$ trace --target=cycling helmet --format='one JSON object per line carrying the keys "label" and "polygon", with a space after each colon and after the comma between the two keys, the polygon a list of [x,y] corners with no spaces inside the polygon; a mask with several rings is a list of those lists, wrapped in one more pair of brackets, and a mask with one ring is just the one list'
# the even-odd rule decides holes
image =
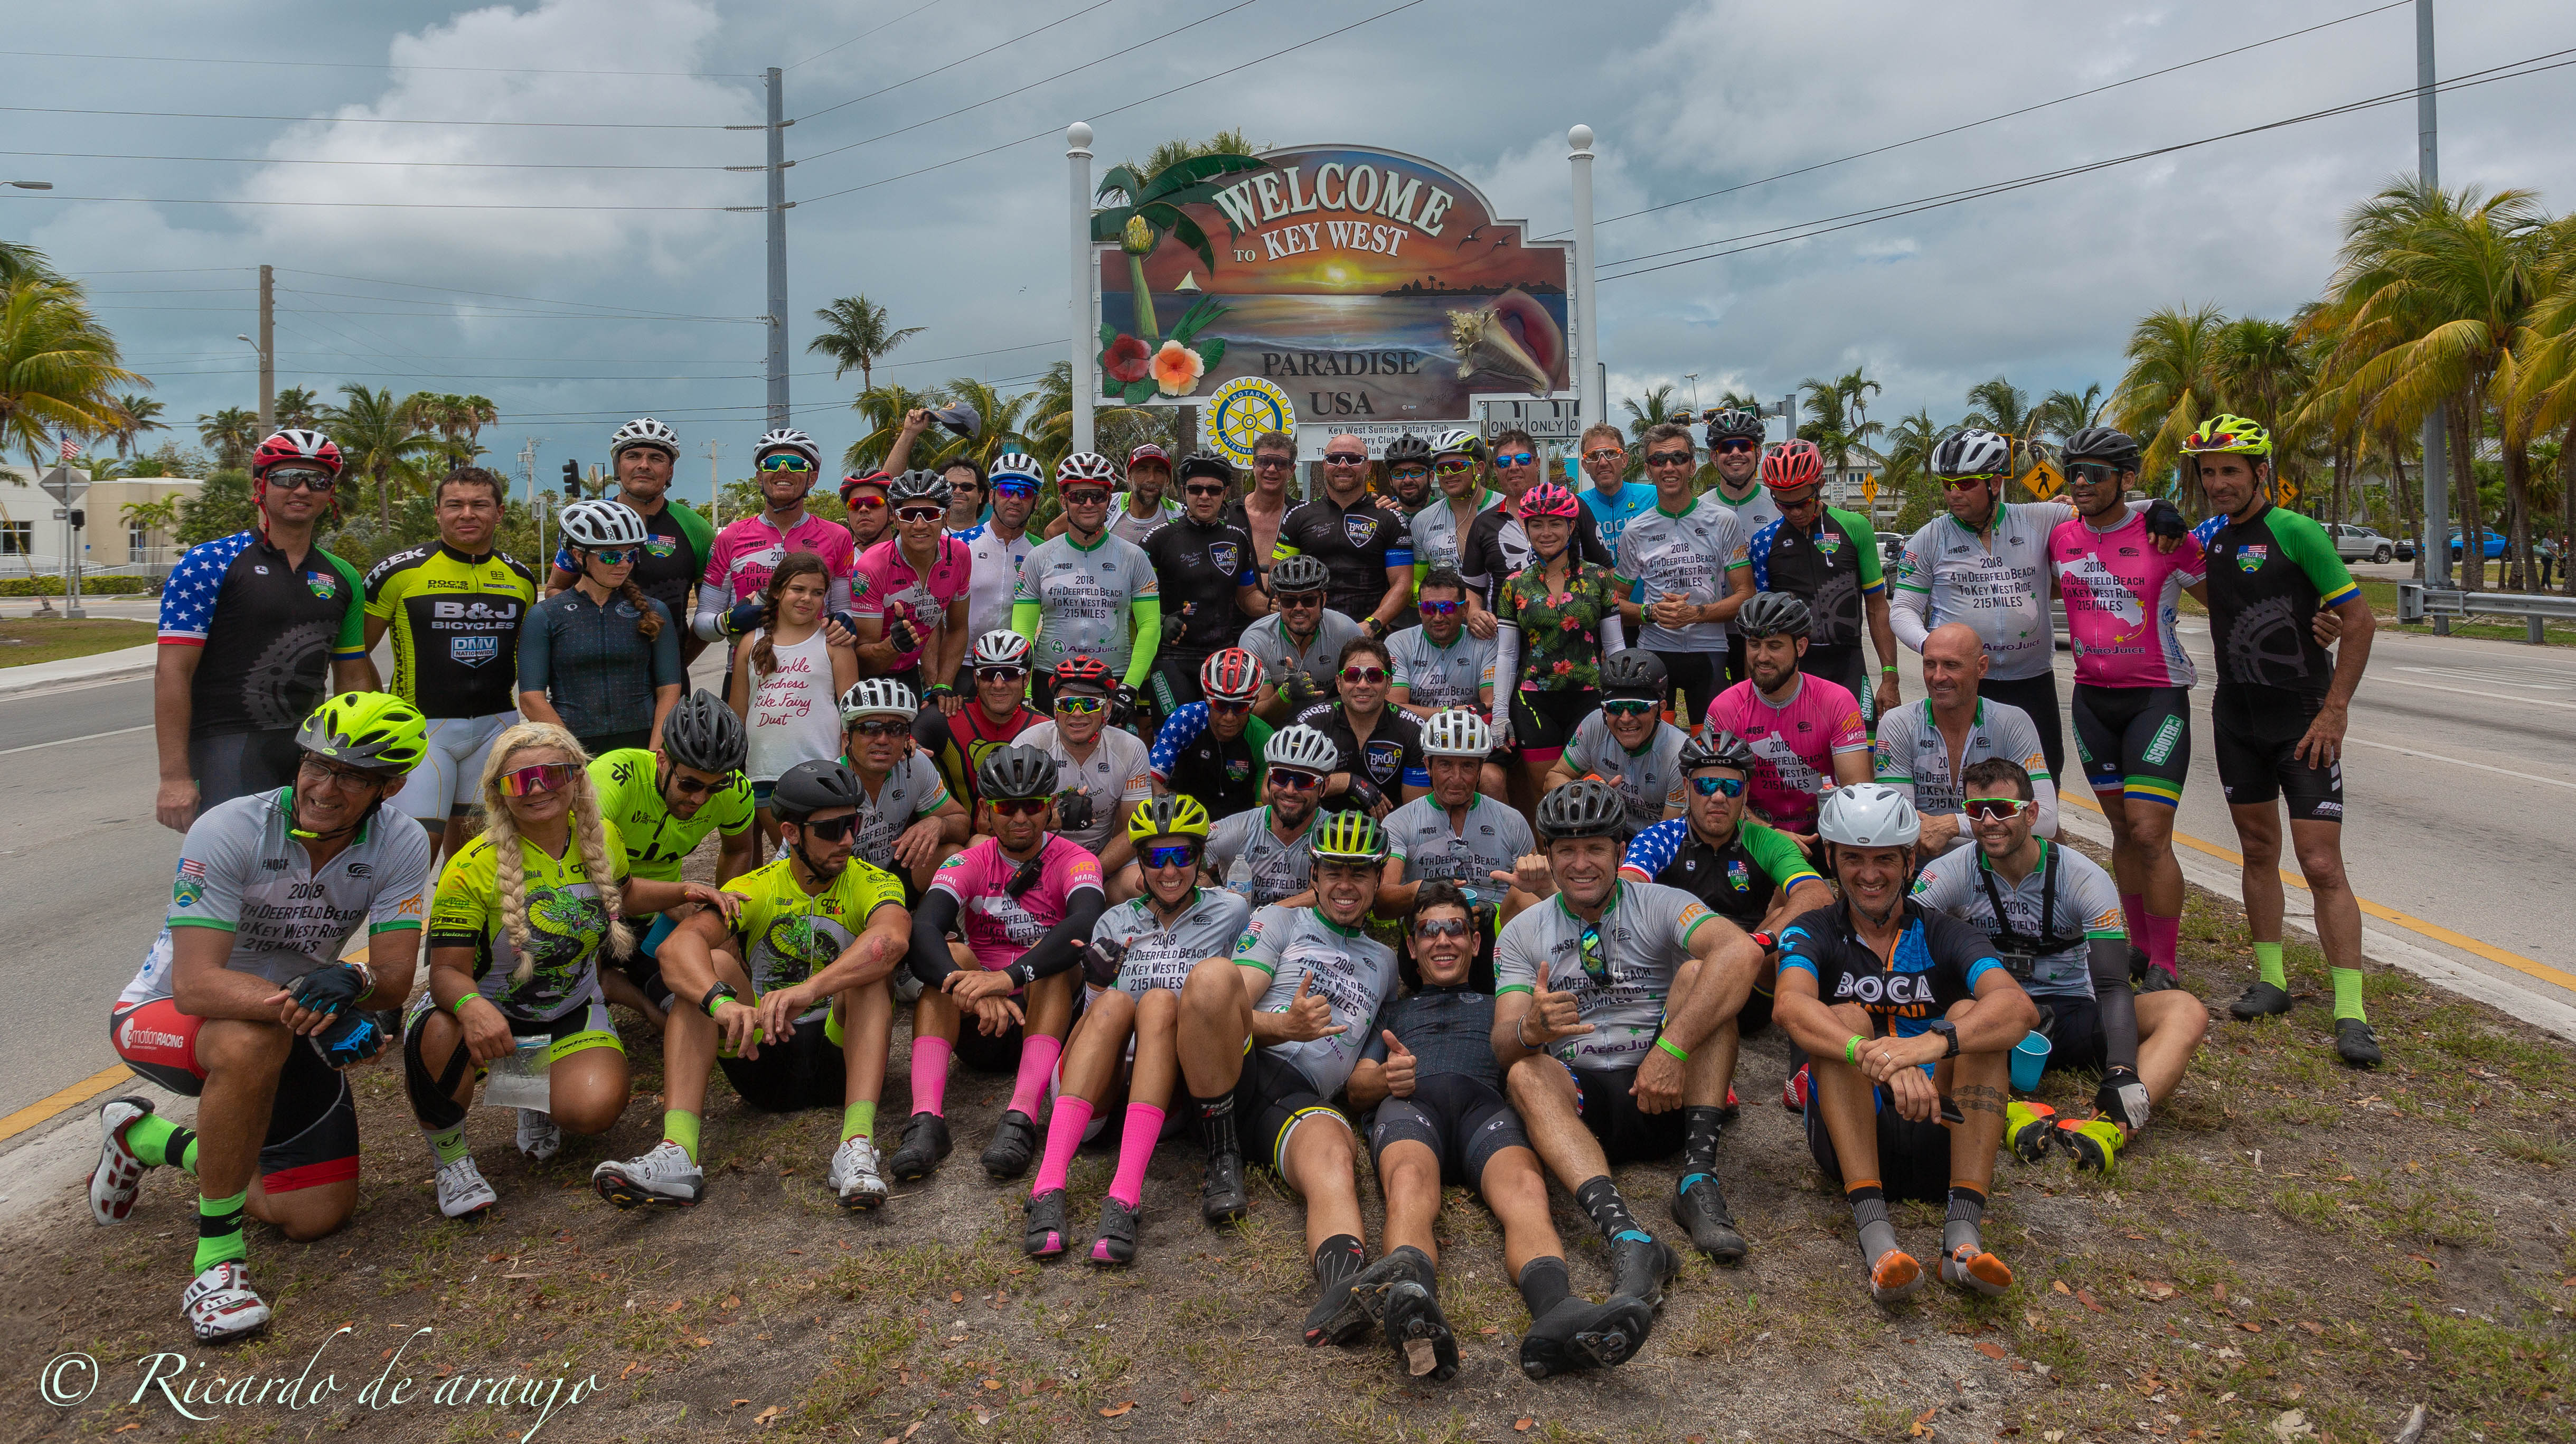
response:
{"label": "cycling helmet", "polygon": [[1431,444],[1408,431],[1386,446],[1382,458],[1390,470],[1399,465],[1407,465],[1428,467],[1433,455]]}
{"label": "cycling helmet", "polygon": [[1256,696],[1262,679],[1263,667],[1259,659],[1241,648],[1227,648],[1212,655],[1200,668],[1199,678],[1202,691],[1210,701],[1247,702]]}
{"label": "cycling helmet", "polygon": [[910,502],[930,502],[945,507],[950,499],[951,489],[943,473],[917,467],[894,477],[888,488],[889,506],[900,506]]}
{"label": "cycling helmet", "polygon": [[320,431],[304,428],[285,428],[266,438],[254,452],[251,468],[253,478],[263,477],[270,468],[283,464],[302,464],[317,467],[337,478],[343,468],[343,457],[335,443]]}
{"label": "cycling helmet", "polygon": [[770,801],[771,812],[779,819],[801,822],[816,812],[844,807],[857,808],[864,804],[864,793],[856,774],[839,759],[816,759],[795,764],[774,783]]}
{"label": "cycling helmet", "polygon": [[1931,469],[1934,475],[1942,477],[1970,477],[2009,474],[2011,467],[2013,442],[2008,438],[1988,430],[1970,428],[1957,432],[1939,442],[1934,449]]}
{"label": "cycling helmet", "polygon": [[1642,648],[1630,648],[1609,654],[1601,663],[1599,669],[1599,689],[1605,696],[1639,696],[1660,700],[1670,696],[1669,674],[1664,661]]}
{"label": "cycling helmet", "polygon": [[1750,439],[1759,444],[1766,434],[1766,422],[1757,412],[1743,408],[1714,409],[1707,416],[1706,440],[1713,448],[1720,439]]}
{"label": "cycling helmet", "polygon": [[1080,687],[1107,694],[1113,686],[1113,680],[1106,663],[1095,657],[1077,654],[1063,657],[1054,669],[1053,686],[1059,695],[1070,688]]}
{"label": "cycling helmet", "polygon": [[1421,746],[1425,756],[1484,758],[1493,750],[1491,729],[1484,716],[1470,708],[1449,708],[1434,713],[1423,726]]}
{"label": "cycling helmet", "polygon": [[1595,837],[1619,837],[1626,829],[1625,806],[1615,788],[1608,783],[1587,777],[1543,793],[1535,810],[1535,829],[1545,841]]}
{"label": "cycling helmet", "polygon": [[1056,468],[1056,480],[1060,488],[1069,483],[1077,481],[1097,482],[1106,487],[1111,486],[1117,478],[1116,464],[1108,457],[1095,452],[1078,451],[1066,455]]}
{"label": "cycling helmet", "polygon": [[1171,464],[1169,453],[1160,445],[1148,442],[1140,444],[1131,450],[1127,464],[1130,469],[1145,462],[1159,462],[1168,470]]}
{"label": "cycling helmet", "polygon": [[1434,457],[1450,454],[1463,454],[1480,461],[1485,457],[1485,445],[1478,433],[1468,428],[1453,428],[1439,434],[1430,444],[1430,454]]}
{"label": "cycling helmet", "polygon": [[2272,453],[2272,441],[2268,430],[2252,420],[2231,414],[2220,414],[2204,420],[2182,444],[2181,449],[2185,454],[2236,454],[2267,459]]}
{"label": "cycling helmet", "polygon": [[2120,471],[2137,471],[2140,461],[2140,448],[2137,442],[2125,432],[2105,427],[2084,427],[2067,437],[2061,449],[2062,458],[2068,462],[2090,462],[2109,465]]}
{"label": "cycling helmet", "polygon": [[643,545],[649,538],[644,518],[626,504],[601,499],[576,502],[564,508],[559,517],[563,538],[568,544],[585,548],[622,548]]}
{"label": "cycling helmet", "polygon": [[1816,484],[1822,480],[1823,464],[1821,453],[1815,443],[1801,438],[1787,441],[1772,449],[1762,457],[1759,476],[1762,485],[1773,490],[1792,489]]}
{"label": "cycling helmet", "polygon": [[698,688],[682,699],[664,721],[662,753],[670,763],[721,776],[739,770],[746,761],[747,742],[742,720],[713,692]]}
{"label": "cycling helmet", "polygon": [[1274,732],[1266,743],[1264,751],[1266,765],[1271,768],[1283,767],[1327,775],[1338,769],[1341,763],[1340,749],[1330,738],[1315,728],[1300,724],[1286,727]]}
{"label": "cycling helmet", "polygon": [[1314,832],[1309,846],[1313,859],[1349,862],[1376,862],[1384,858],[1387,849],[1384,834],[1377,821],[1366,813],[1355,811],[1338,811],[1330,814]]}
{"label": "cycling helmet", "polygon": [[1048,798],[1055,793],[1058,783],[1058,768],[1051,755],[1039,749],[1021,744],[1005,744],[989,752],[975,770],[976,793],[985,801]]}
{"label": "cycling helmet", "polygon": [[845,728],[861,718],[891,716],[909,719],[919,711],[919,703],[911,688],[892,677],[861,678],[839,697],[840,719]]}
{"label": "cycling helmet", "polygon": [[1234,479],[1234,470],[1230,462],[1219,454],[1207,450],[1190,453],[1180,464],[1176,478],[1184,482],[1198,476],[1211,477],[1230,484]]}
{"label": "cycling helmet", "polygon": [[1581,503],[1572,491],[1553,482],[1542,481],[1532,486],[1522,497],[1519,504],[1519,516],[1525,521],[1541,517],[1550,517],[1573,520],[1579,516]]}
{"label": "cycling helmet", "polygon": [[865,473],[845,476],[839,487],[839,493],[844,506],[848,505],[854,492],[864,486],[873,486],[883,490],[890,488],[892,477],[882,469]]}
{"label": "cycling helmet", "polygon": [[1747,638],[1777,635],[1808,636],[1813,623],[1807,602],[1790,592],[1761,592],[1746,601],[1735,617],[1738,631]]}
{"label": "cycling helmet", "polygon": [[1140,850],[1153,839],[1167,837],[1189,837],[1204,840],[1209,834],[1210,819],[1203,806],[1192,796],[1182,794],[1154,798],[1138,806],[1131,815],[1126,829],[1128,838]]}
{"label": "cycling helmet", "polygon": [[1032,645],[1027,638],[1012,630],[996,629],[982,634],[975,642],[972,655],[972,666],[978,670],[989,668],[1027,668]]}
{"label": "cycling helmet", "polygon": [[389,692],[344,692],[326,699],[300,724],[295,737],[298,747],[316,754],[397,777],[409,773],[426,755],[427,722],[416,707]]}
{"label": "cycling helmet", "polygon": [[1860,847],[1913,847],[1920,838],[1920,819],[1913,804],[1904,794],[1891,787],[1875,783],[1861,783],[1835,788],[1825,799],[1818,818],[1818,835],[1828,843]]}
{"label": "cycling helmet", "polygon": [[1755,757],[1750,744],[1732,732],[1719,729],[1708,732],[1707,737],[1690,740],[1678,756],[1678,766],[1685,775],[1704,767],[1719,766],[1750,773]]}
{"label": "cycling helmet", "polygon": [[1330,572],[1320,558],[1301,554],[1283,559],[1274,565],[1268,578],[1269,590],[1275,596],[1327,591],[1330,584]]}
{"label": "cycling helmet", "polygon": [[989,481],[997,491],[1001,489],[1006,481],[1033,489],[1042,485],[1044,478],[1043,468],[1035,459],[1022,452],[1008,451],[995,458],[989,471]]}
{"label": "cycling helmet", "polygon": [[625,450],[639,446],[648,446],[662,450],[676,460],[679,454],[678,438],[674,430],[665,423],[649,416],[632,419],[612,432],[610,454],[612,462]]}
{"label": "cycling helmet", "polygon": [[819,448],[809,435],[800,430],[790,428],[768,431],[760,437],[754,449],[755,464],[763,455],[778,451],[792,451],[805,457],[811,465],[819,469],[821,461]]}

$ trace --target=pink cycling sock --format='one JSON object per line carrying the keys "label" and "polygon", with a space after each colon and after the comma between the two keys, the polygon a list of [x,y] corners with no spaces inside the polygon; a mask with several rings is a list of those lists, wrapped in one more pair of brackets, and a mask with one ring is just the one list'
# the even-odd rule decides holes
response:
{"label": "pink cycling sock", "polygon": [[2151,966],[2163,969],[2170,975],[2177,974],[2177,958],[2179,918],[2158,916],[2149,913],[2146,919],[2144,946],[2148,954]]}
{"label": "pink cycling sock", "polygon": [[1127,1110],[1116,1170],[1108,1194],[1133,1210],[1140,1206],[1142,1185],[1166,1116],[1164,1109],[1146,1103],[1130,1103]]}
{"label": "pink cycling sock", "polygon": [[2148,931],[2146,904],[2143,895],[2123,892],[2119,895],[2123,914],[2129,937],[2144,946]]}
{"label": "pink cycling sock", "polygon": [[1024,1037],[1015,1087],[1008,1107],[1034,1119],[1040,1100],[1051,1078],[1063,1045],[1061,1040],[1045,1034]]}
{"label": "pink cycling sock", "polygon": [[953,1045],[950,1040],[931,1036],[916,1037],[912,1045],[910,1069],[914,1111],[941,1115],[944,1111],[944,1092]]}
{"label": "pink cycling sock", "polygon": [[1041,1163],[1031,1190],[1031,1197],[1066,1187],[1069,1168],[1095,1111],[1090,1102],[1077,1096],[1064,1094],[1058,1096],[1046,1132]]}

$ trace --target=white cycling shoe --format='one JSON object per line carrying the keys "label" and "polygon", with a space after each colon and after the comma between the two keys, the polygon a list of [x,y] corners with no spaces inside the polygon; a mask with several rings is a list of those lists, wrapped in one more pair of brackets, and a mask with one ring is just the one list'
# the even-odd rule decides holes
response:
{"label": "white cycling shoe", "polygon": [[98,1116],[102,1134],[101,1156],[90,1178],[90,1204],[96,1224],[110,1226],[126,1221],[139,1193],[140,1182],[148,1169],[124,1142],[124,1134],[133,1122],[154,1112],[152,1101],[138,1097],[119,1097],[102,1106]]}
{"label": "white cycling shoe", "polygon": [[666,1139],[655,1148],[633,1159],[605,1161],[596,1166],[591,1177],[596,1191],[615,1208],[630,1209],[643,1205],[694,1207],[704,1196],[704,1173],[680,1144]]}
{"label": "white cycling shoe", "polygon": [[521,1108],[517,1110],[516,1147],[531,1160],[541,1163],[552,1159],[562,1149],[563,1133],[549,1113],[542,1110]]}
{"label": "white cycling shoe", "polygon": [[841,1143],[832,1158],[827,1181],[843,1208],[858,1211],[873,1209],[886,1200],[888,1189],[881,1175],[879,1155],[870,1139],[852,1136]]}
{"label": "white cycling shoe", "polygon": [[273,1316],[270,1306],[250,1288],[245,1263],[236,1260],[219,1263],[201,1272],[183,1293],[183,1309],[195,1338],[204,1343],[217,1343],[243,1337],[265,1326]]}
{"label": "white cycling shoe", "polygon": [[497,1194],[480,1173],[470,1154],[440,1167],[436,1176],[438,1203],[442,1214],[451,1219],[464,1219],[498,1204]]}

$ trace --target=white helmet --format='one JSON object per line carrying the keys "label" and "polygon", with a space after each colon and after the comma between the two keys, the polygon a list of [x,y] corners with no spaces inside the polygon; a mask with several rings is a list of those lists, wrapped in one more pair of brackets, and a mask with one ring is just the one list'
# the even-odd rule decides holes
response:
{"label": "white helmet", "polygon": [[768,431],[759,438],[754,451],[754,460],[768,453],[781,450],[792,451],[805,456],[811,465],[819,470],[821,463],[819,449],[810,436],[802,431],[790,428]]}
{"label": "white helmet", "polygon": [[610,455],[613,462],[624,450],[638,446],[650,446],[663,450],[676,460],[679,453],[678,437],[672,427],[648,416],[633,419],[617,428],[611,438]]}
{"label": "white helmet", "polygon": [[989,667],[1028,667],[1031,648],[1028,639],[1014,630],[996,629],[982,634],[974,644],[971,666],[978,669]]}
{"label": "white helmet", "polygon": [[1961,477],[2008,473],[2011,469],[2013,443],[2010,439],[1992,431],[1972,428],[1954,434],[1938,443],[1934,451],[1931,470],[1936,476]]}
{"label": "white helmet", "polygon": [[1265,747],[1265,761],[1268,767],[1282,767],[1328,775],[1341,766],[1340,748],[1318,729],[1302,725],[1293,725],[1272,733]]}
{"label": "white helmet", "polygon": [[1043,484],[1045,478],[1042,466],[1033,457],[1018,451],[1008,451],[995,458],[990,468],[989,479],[997,484],[1005,478],[1023,480],[1033,487]]}
{"label": "white helmet", "polygon": [[1894,788],[1875,783],[1860,783],[1837,788],[1827,795],[1818,820],[1819,836],[1828,843],[1869,848],[1911,847],[1920,840],[1920,820],[1912,801]]}
{"label": "white helmet", "polygon": [[1440,756],[1485,758],[1493,749],[1491,730],[1485,718],[1476,711],[1466,708],[1451,708],[1434,713],[1422,729],[1422,750],[1428,756]]}
{"label": "white helmet", "polygon": [[625,504],[603,499],[576,502],[564,508],[559,518],[564,539],[570,544],[586,548],[621,548],[643,545],[648,539],[648,531],[643,517]]}
{"label": "white helmet", "polygon": [[1114,483],[1118,475],[1115,463],[1109,457],[1093,452],[1076,451],[1067,455],[1058,465],[1056,475],[1059,486],[1072,481],[1094,481],[1106,484]]}
{"label": "white helmet", "polygon": [[918,702],[910,687],[890,677],[873,677],[860,680],[840,696],[839,703],[841,721],[845,728],[860,718],[874,716],[914,717],[920,708]]}
{"label": "white helmet", "polygon": [[1447,454],[1463,454],[1479,460],[1483,459],[1485,452],[1483,441],[1475,431],[1465,428],[1452,428],[1437,435],[1431,443],[1431,452],[1434,457]]}

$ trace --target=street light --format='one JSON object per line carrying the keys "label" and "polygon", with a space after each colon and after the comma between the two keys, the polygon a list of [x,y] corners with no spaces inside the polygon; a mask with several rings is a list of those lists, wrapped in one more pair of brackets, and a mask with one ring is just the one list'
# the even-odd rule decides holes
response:
{"label": "street light", "polygon": [[54,188],[51,181],[37,181],[13,180],[5,183],[9,186],[21,189],[39,191],[48,191]]}
{"label": "street light", "polygon": [[1696,384],[1698,377],[1698,373],[1685,373],[1685,379],[1691,383],[1692,391],[1692,409],[1696,412],[1699,408],[1699,399]]}

